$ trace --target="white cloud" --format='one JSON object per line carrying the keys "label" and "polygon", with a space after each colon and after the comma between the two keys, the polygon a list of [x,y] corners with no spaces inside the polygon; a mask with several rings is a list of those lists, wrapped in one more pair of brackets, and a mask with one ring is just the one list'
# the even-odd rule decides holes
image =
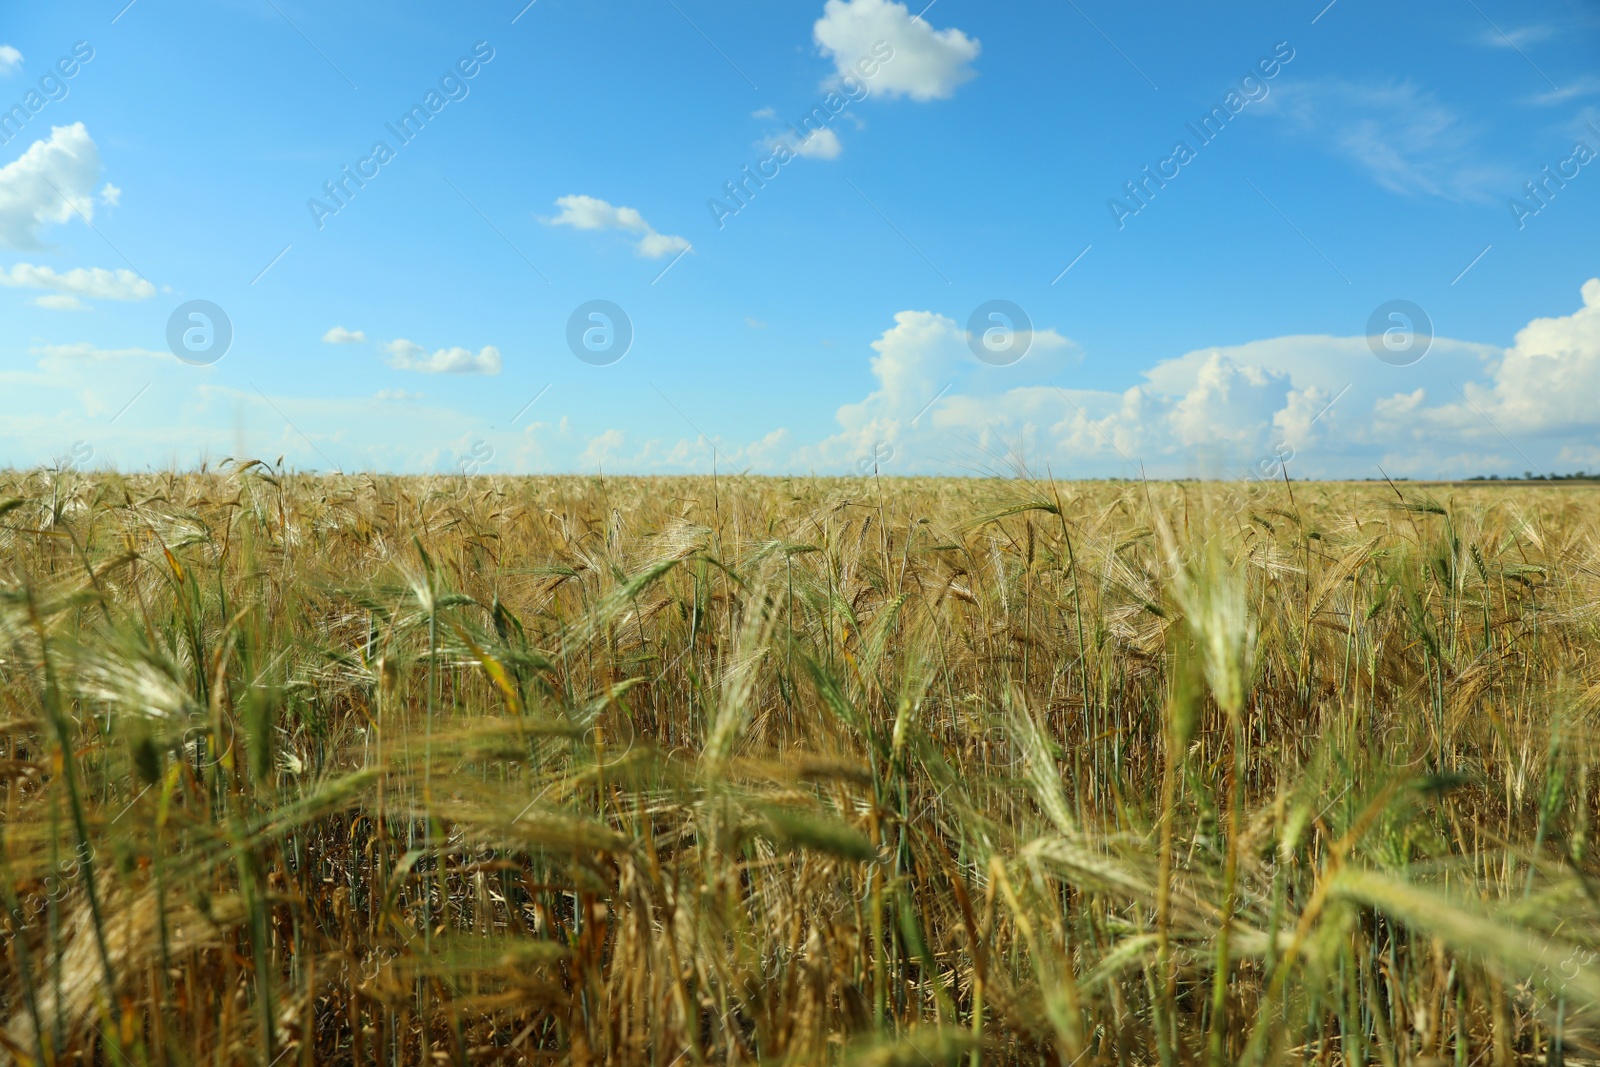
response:
{"label": "white cloud", "polygon": [[834,130],[826,127],[814,129],[807,126],[803,133],[800,128],[790,124],[790,129],[768,135],[764,140],[756,142],[756,147],[781,158],[783,153],[793,157],[826,160],[835,160],[842,154],[842,143]]}
{"label": "white cloud", "polygon": [[776,117],[776,110],[772,107],[768,106],[757,110],[751,113],[751,117],[758,119],[772,119]]}
{"label": "white cloud", "polygon": [[618,458],[626,441],[626,433],[613,427],[590,439],[586,447],[577,460],[579,469],[602,469]]}
{"label": "white cloud", "polygon": [[615,206],[604,200],[584,195],[570,195],[557,198],[556,203],[561,210],[560,214],[552,218],[542,220],[548,225],[565,225],[584,230],[619,230],[640,235],[636,248],[639,254],[647,258],[657,258],[687,249],[691,244],[683,237],[662,234],[653,229],[636,209],[624,206]]}
{"label": "white cloud", "polygon": [[1479,38],[1480,43],[1492,47],[1519,49],[1548,39],[1555,35],[1556,27],[1550,24],[1532,24],[1524,27],[1515,27],[1503,33],[1497,28],[1483,31]]}
{"label": "white cloud", "polygon": [[[1284,456],[1294,477],[1375,474],[1379,461],[1394,474],[1472,474],[1504,468],[1501,441],[1476,413],[1428,399],[1451,397],[1454,383],[1489,377],[1491,384],[1467,387],[1476,404],[1499,424],[1526,430],[1517,405],[1538,409],[1548,427],[1573,432],[1577,419],[1588,419],[1586,435],[1600,428],[1600,412],[1588,413],[1584,400],[1600,391],[1600,310],[1590,306],[1575,316],[1531,323],[1512,350],[1439,337],[1416,365],[1396,368],[1375,357],[1365,337],[1292,336],[1196,350],[1159,362],[1141,374],[1142,382],[1116,390],[1077,388],[1069,375],[1079,347],[1052,329],[1036,328],[1027,358],[1007,368],[978,364],[967,350],[967,334],[949,317],[926,311],[903,311],[871,346],[870,369],[877,386],[863,399],[837,408],[838,433],[793,451],[788,469],[852,470],[892,452],[888,473],[1007,469],[1015,452],[1066,477],[1108,473],[1234,477],[1254,469],[1271,475]],[[1563,388],[1567,413],[1537,399]],[[1599,279],[1584,288],[1590,305],[1600,305]]]}
{"label": "white cloud", "polygon": [[1408,393],[1397,393],[1391,396],[1378,399],[1374,405],[1374,412],[1383,418],[1396,419],[1408,417],[1418,410],[1426,399],[1426,390],[1420,387]]}
{"label": "white cloud", "polygon": [[53,310],[88,310],[88,305],[83,304],[75,295],[60,293],[53,293],[36,297],[33,302],[40,307]]}
{"label": "white cloud", "polygon": [[1049,423],[1060,421],[1061,396],[1054,388],[1028,388],[1040,373],[1028,364],[1036,360],[1053,361],[1056,356],[1076,350],[1070,341],[1051,328],[1034,331],[1028,356],[1010,367],[994,367],[978,362],[970,348],[967,330],[950,317],[936,312],[909,310],[894,315],[894,325],[873,342],[869,367],[877,387],[861,401],[842,405],[835,414],[841,432],[818,443],[799,447],[791,456],[787,469],[857,469],[858,463],[897,449],[901,458],[891,472],[907,472],[914,462],[930,462],[932,454],[948,451],[951,433],[963,438],[988,433],[993,423],[1018,416],[1025,422],[1042,416]]}
{"label": "white cloud", "polygon": [[0,45],[0,75],[8,76],[14,73],[19,69],[23,58],[21,53],[14,47],[9,45]]}
{"label": "white cloud", "polygon": [[1032,330],[1029,342],[1030,351],[1035,349],[1048,351],[1072,346],[1072,342],[1053,328],[1047,328],[1043,330]]}
{"label": "white cloud", "polygon": [[[0,271],[0,286],[49,290],[58,295],[103,300],[132,301],[147,299],[156,295],[156,288],[147,280],[128,269],[76,268],[60,274],[48,267],[18,262],[8,272]],[[43,297],[35,301],[39,306],[77,309],[83,305],[75,299],[71,302]]]}
{"label": "white cloud", "polygon": [[762,330],[766,329],[768,325],[765,321],[752,317],[747,316],[744,320],[746,325],[751,329]]}
{"label": "white cloud", "polygon": [[115,207],[120,205],[122,189],[109,182],[102,187],[99,196],[100,202],[106,206]]}
{"label": "white cloud", "polygon": [[[1195,385],[1201,368],[1213,355],[1221,354],[1238,366],[1253,366],[1287,375],[1297,388],[1316,387],[1333,394],[1355,381],[1385,381],[1385,389],[1394,377],[1374,379],[1372,375],[1385,373],[1375,359],[1365,336],[1291,335],[1227,346],[1198,349],[1164,361],[1141,373],[1153,394],[1171,397],[1184,395]],[[1499,353],[1495,346],[1436,337],[1424,360],[1405,373],[1443,390],[1452,382],[1481,372],[1486,363]]]}
{"label": "white cloud", "polygon": [[604,200],[584,195],[569,195],[557,199],[556,203],[562,210],[559,216],[545,221],[551,225],[569,225],[579,229],[620,229],[639,232],[650,230],[649,225],[637,210],[629,207],[616,207]]}
{"label": "white cloud", "polygon": [[[566,417],[491,430],[474,413],[437,408],[406,388],[346,398],[274,397],[280,416],[253,395],[191,385],[196,368],[182,366],[166,352],[68,343],[32,348],[39,367],[0,369],[0,390],[15,401],[0,417],[0,456],[46,461],[78,438],[92,440],[99,456],[123,465],[167,462],[172,457],[170,427],[182,423],[194,448],[234,455],[238,433],[249,433],[251,454],[289,452],[301,464],[397,470],[454,469],[467,444],[483,438],[496,450],[496,470],[706,471],[712,468],[855,473],[879,460],[885,474],[1008,470],[1019,453],[1030,469],[1066,478],[1111,474],[1203,477],[1282,476],[1277,457],[1286,457],[1292,478],[1378,475],[1430,477],[1600,468],[1600,314],[1600,277],[1562,314],[1529,321],[1508,348],[1438,337],[1422,361],[1401,368],[1379,361],[1363,336],[1299,335],[1193,349],[1118,379],[1118,364],[1099,354],[1096,388],[1084,388],[1073,341],[1038,325],[1028,357],[1009,368],[979,364],[969,349],[963,309],[901,311],[876,337],[855,342],[862,385],[853,401],[836,407],[834,432],[797,438],[782,430],[754,429],[743,442],[685,436],[670,412],[608,430],[609,419],[578,430]],[[403,339],[384,346],[392,362],[403,369],[436,372],[500,369],[499,351],[453,348],[432,352]],[[825,355],[828,376],[845,374],[849,345]],[[116,413],[138,402],[115,426],[87,420]],[[316,450],[283,425],[283,415],[313,438]],[[239,401],[258,413],[239,429]],[[158,379],[168,373],[187,384],[168,389]],[[1349,332],[1359,333],[1366,317],[1357,314]],[[1044,375],[1029,366],[1062,368]]]}
{"label": "white cloud", "polygon": [[1031,383],[1058,372],[1064,364],[1061,356],[1076,356],[1076,345],[1052,328],[1019,332],[1015,340],[1028,354],[1012,366],[995,367],[979,363],[973,353],[969,333],[948,316],[928,311],[901,311],[894,316],[895,325],[870,344],[875,353],[869,365],[879,387],[859,405],[848,405],[840,410],[842,423],[869,421],[874,416],[921,421],[920,415],[941,389],[964,377],[968,392],[981,394]]}
{"label": "white cloud", "polygon": [[[601,470],[621,472],[710,471],[714,465],[729,471],[755,470],[777,472],[785,469],[792,449],[790,432],[785,428],[772,430],[746,445],[729,444],[719,439],[711,440],[701,436],[681,437],[675,440],[658,438],[640,439],[616,428],[610,428],[586,439],[572,466],[575,470]],[[549,429],[549,424],[540,423],[529,427],[529,431]],[[567,420],[563,419],[558,436],[567,436]]]}
{"label": "white cloud", "polygon": [[1600,447],[1580,445],[1563,447],[1557,457],[1557,463],[1561,465],[1559,469],[1565,472],[1574,469],[1592,472],[1600,471]]}
{"label": "white cloud", "polygon": [[965,354],[964,333],[953,320],[936,313],[924,311],[903,311],[894,316],[895,325],[870,345],[877,354],[871,360],[872,373],[879,381],[879,394],[892,412],[909,409],[912,415],[937,392],[941,384],[937,379],[949,377]]}
{"label": "white cloud", "polygon": [[822,128],[812,132],[803,140],[786,142],[792,151],[801,157],[829,160],[837,159],[843,149],[836,133],[830,128]]}
{"label": "white cloud", "polygon": [[1373,475],[1380,464],[1391,473],[1431,477],[1520,472],[1543,461],[1564,469],[1595,466],[1600,416],[1591,399],[1600,393],[1600,283],[1600,277],[1582,285],[1582,306],[1569,315],[1535,319],[1518,332],[1509,349],[1439,337],[1421,362],[1401,369],[1376,360],[1364,337],[1303,336],[1268,339],[1226,348],[1201,349],[1157,364],[1118,399],[1111,393],[1073,393],[1074,409],[1050,427],[1043,390],[1018,389],[964,408],[962,396],[946,396],[930,418],[940,428],[1004,425],[1020,431],[1031,422],[1041,429],[1043,454],[1149,462],[1151,474],[1228,475],[1276,454],[1290,454],[1296,476]]}
{"label": "white cloud", "polygon": [[1327,151],[1360,169],[1381,187],[1400,194],[1430,196],[1452,201],[1490,202],[1506,187],[1518,185],[1515,173],[1482,159],[1479,128],[1455,110],[1439,102],[1434,95],[1409,82],[1361,84],[1331,79],[1282,85],[1261,105],[1261,111],[1286,117],[1293,129]]}
{"label": "white cloud", "polygon": [[476,353],[466,348],[458,347],[437,350],[430,355],[423,347],[405,339],[397,339],[384,346],[389,355],[389,364],[396,369],[427,373],[498,375],[503,367],[501,354],[496,346],[485,346]]}
{"label": "white cloud", "polygon": [[1593,399],[1600,394],[1600,277],[1586,282],[1581,289],[1583,306],[1571,315],[1535,319],[1517,333],[1513,343],[1493,370],[1491,386],[1468,385],[1464,392],[1478,412],[1459,404],[1447,406],[1439,413],[1443,422],[1469,424],[1486,416],[1500,432],[1510,435],[1600,431],[1600,412]]}
{"label": "white cloud", "polygon": [[367,338],[363,330],[349,330],[340,325],[336,325],[328,330],[321,339],[324,343],[335,344],[352,344],[365,343]]}
{"label": "white cloud", "polygon": [[101,361],[137,358],[172,359],[171,353],[140,348],[104,349],[87,342],[37,346],[30,349],[30,353],[41,357],[41,363],[65,360],[86,360]]}
{"label": "white cloud", "polygon": [[1531,96],[1526,101],[1541,106],[1553,106],[1563,104],[1570,100],[1600,95],[1600,78],[1585,74],[1566,78],[1563,86]]}
{"label": "white cloud", "polygon": [[659,258],[674,253],[680,252],[690,247],[690,243],[684,238],[672,235],[665,235],[651,231],[641,237],[637,246],[639,254],[647,258]]}
{"label": "white cloud", "polygon": [[[1072,367],[1082,360],[1082,351],[1078,345],[1052,328],[1030,328],[1013,330],[1010,340],[1012,350],[1026,353],[1019,361],[1001,367],[978,362],[970,353],[966,361],[973,375],[965,384],[969,392],[986,395],[995,391],[1016,388],[1020,386],[1057,382]],[[974,346],[981,348],[986,346],[981,332],[977,335],[963,335],[969,350]]]}
{"label": "white cloud", "polygon": [[882,57],[875,49],[884,43],[893,48],[892,59],[880,63],[871,85],[891,97],[907,96],[918,101],[949,98],[959,86],[976,75],[970,65],[980,53],[980,43],[955,28],[936,32],[923,18],[911,15],[906,5],[890,0],[826,0],[823,17],[814,24],[814,38],[821,51],[833,60],[840,77],[859,78],[858,62]]}
{"label": "white cloud", "polygon": [[1251,365],[1239,366],[1219,353],[1211,356],[1202,366],[1195,384],[1172,408],[1168,421],[1178,442],[1186,446],[1223,443],[1253,445],[1277,412],[1285,406],[1291,387],[1287,374],[1271,373]]}
{"label": "white cloud", "polygon": [[53,128],[49,140],[35,141],[18,159],[0,168],[0,248],[35,249],[42,246],[41,231],[47,223],[65,223],[78,214],[92,220],[94,208],[93,191],[102,169],[98,149],[82,123]]}

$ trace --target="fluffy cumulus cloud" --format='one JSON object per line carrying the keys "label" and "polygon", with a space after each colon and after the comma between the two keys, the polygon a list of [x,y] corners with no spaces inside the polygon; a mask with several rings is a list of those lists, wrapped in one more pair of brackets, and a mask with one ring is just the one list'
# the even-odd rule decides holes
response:
{"label": "fluffy cumulus cloud", "polygon": [[1188,447],[1226,442],[1253,444],[1260,431],[1286,403],[1291,387],[1288,375],[1249,365],[1240,366],[1220,354],[1214,354],[1202,365],[1193,387],[1173,404],[1167,420],[1174,438],[1181,445]]}
{"label": "fluffy cumulus cloud", "polygon": [[604,200],[584,195],[570,195],[557,198],[556,205],[561,209],[559,215],[543,220],[547,225],[563,225],[582,230],[618,230],[637,235],[636,249],[639,255],[649,258],[657,258],[680,252],[690,247],[690,242],[683,237],[658,233],[635,208],[623,206],[615,206]]}
{"label": "fluffy cumulus cloud", "polygon": [[498,375],[503,368],[501,353],[495,346],[485,346],[475,353],[464,347],[454,347],[437,350],[430,354],[425,348],[405,339],[397,339],[384,345],[390,366],[396,369],[433,374],[467,374]]}
{"label": "fluffy cumulus cloud", "polygon": [[1535,319],[1517,333],[1512,347],[1506,350],[1487,385],[1469,384],[1460,400],[1470,401],[1465,412],[1459,402],[1437,414],[1444,423],[1469,423],[1468,414],[1489,418],[1501,432],[1512,435],[1543,435],[1600,431],[1600,411],[1594,400],[1600,396],[1600,279],[1591,279],[1581,287],[1582,306],[1571,315]]}
{"label": "fluffy cumulus cloud", "polygon": [[8,76],[16,72],[20,67],[23,58],[21,53],[14,47],[9,45],[0,45],[0,76]]}
{"label": "fluffy cumulus cloud", "polygon": [[1084,389],[1071,382],[1076,346],[1050,329],[1037,331],[1028,357],[1011,368],[975,365],[964,330],[950,317],[931,311],[903,311],[872,345],[867,362],[876,388],[836,410],[838,433],[794,451],[789,467],[835,470],[877,465],[889,473],[1002,469],[1018,453],[1065,476],[1148,473],[1152,477],[1277,475],[1285,461],[1293,477],[1377,476],[1380,471],[1417,478],[1515,472],[1549,463],[1554,470],[1591,469],[1600,464],[1600,412],[1591,399],[1600,393],[1600,278],[1582,285],[1582,305],[1569,315],[1536,319],[1518,332],[1510,348],[1439,337],[1416,364],[1398,368],[1376,358],[1365,337],[1291,336],[1191,351],[1157,363],[1121,389]]}
{"label": "fluffy cumulus cloud", "polygon": [[963,356],[963,332],[954,321],[940,314],[927,311],[903,311],[894,316],[895,325],[870,345],[876,354],[871,359],[871,370],[880,387],[868,400],[893,413],[901,413],[926,403],[939,388],[941,378],[948,378]]}
{"label": "fluffy cumulus cloud", "polygon": [[838,158],[842,151],[842,145],[835,131],[830,128],[822,128],[810,132],[803,140],[792,136],[782,137],[774,141],[771,147],[775,149],[780,143],[786,147],[794,154],[804,158],[831,160]]}
{"label": "fluffy cumulus cloud", "polygon": [[7,287],[48,290],[46,294],[35,299],[35,303],[43,307],[67,310],[83,308],[82,298],[101,300],[134,301],[146,299],[157,294],[154,285],[133,271],[125,269],[77,268],[59,273],[51,268],[18,262],[8,272],[0,270],[0,284]]}
{"label": "fluffy cumulus cloud", "polygon": [[363,330],[349,330],[342,326],[336,325],[328,330],[321,339],[324,343],[335,344],[356,344],[365,343],[367,338]]}
{"label": "fluffy cumulus cloud", "polygon": [[876,354],[871,359],[870,368],[880,387],[866,401],[891,412],[920,411],[941,386],[952,384],[959,371],[966,391],[981,393],[993,387],[997,370],[1006,372],[1002,380],[1014,385],[1030,384],[1042,374],[1048,376],[1062,367],[1061,355],[1074,352],[1076,347],[1056,330],[1028,327],[1011,333],[1013,343],[1026,353],[1018,362],[1005,368],[991,367],[976,360],[974,348],[983,346],[983,336],[975,336],[946,315],[927,311],[903,311],[894,316],[895,325],[870,345]]}
{"label": "fluffy cumulus cloud", "polygon": [[[230,455],[240,401],[253,412],[250,435],[308,467],[456,470],[463,458],[482,460],[479,437],[493,449],[492,471],[542,470],[628,472],[729,471],[857,473],[878,468],[886,474],[1010,472],[1017,463],[1064,478],[1118,475],[1233,477],[1322,477],[1431,477],[1597,469],[1600,460],[1600,284],[1600,277],[1575,285],[1564,313],[1530,320],[1506,346],[1437,337],[1423,359],[1401,368],[1379,360],[1363,336],[1298,335],[1193,349],[1122,375],[1101,361],[1095,386],[1087,387],[1077,345],[1043,323],[1035,324],[1026,357],[1011,366],[991,366],[974,356],[965,308],[909,309],[886,317],[877,336],[842,343],[830,359],[830,373],[847,377],[852,346],[862,384],[835,408],[832,429],[800,435],[764,428],[743,440],[687,433],[670,409],[623,426],[579,416],[486,429],[481,414],[431,405],[407,389],[354,398],[260,398],[191,388],[195,372],[161,351],[77,343],[34,347],[37,368],[0,367],[0,391],[21,399],[0,415],[0,443],[23,459],[54,456],[93,431],[95,447],[121,462],[165,462],[173,423],[209,427],[207,440]],[[429,349],[398,339],[381,346],[393,367],[425,373],[499,373],[502,357],[493,347]],[[714,433],[719,419],[689,405],[697,424]],[[111,430],[106,420],[136,399],[138,405]],[[285,416],[310,437],[314,446],[282,427]],[[161,387],[164,374],[181,375],[184,389]],[[120,440],[136,443],[144,452],[117,452]]]}
{"label": "fluffy cumulus cloud", "polygon": [[92,220],[95,204],[94,190],[102,170],[99,150],[81,122],[69,126],[53,127],[49,139],[34,142],[19,158],[0,168],[0,247],[29,250],[42,247],[42,233],[45,225],[66,223],[76,215]]}
{"label": "fluffy cumulus cloud", "polygon": [[976,75],[970,66],[980,53],[980,42],[957,29],[934,30],[922,17],[912,15],[906,5],[892,0],[826,0],[823,17],[814,24],[814,39],[820,50],[835,63],[840,78],[857,76],[857,63],[876,54],[875,49],[882,42],[893,48],[893,59],[881,65],[872,82],[873,89],[892,97],[904,96],[919,101],[949,98],[958,87]]}
{"label": "fluffy cumulus cloud", "polygon": [[[894,324],[872,343],[869,367],[877,387],[862,400],[841,406],[835,415],[842,432],[815,445],[801,448],[795,458],[800,467],[834,468],[900,448],[916,448],[949,433],[976,426],[987,427],[989,414],[1028,404],[1022,384],[1037,380],[1039,366],[1054,366],[1059,355],[1076,347],[1054,329],[1034,329],[1018,341],[1027,345],[1027,355],[1012,367],[991,367],[975,359],[972,335],[952,318],[934,311],[908,310],[894,315]],[[1007,373],[1018,388],[993,396],[999,371]]]}

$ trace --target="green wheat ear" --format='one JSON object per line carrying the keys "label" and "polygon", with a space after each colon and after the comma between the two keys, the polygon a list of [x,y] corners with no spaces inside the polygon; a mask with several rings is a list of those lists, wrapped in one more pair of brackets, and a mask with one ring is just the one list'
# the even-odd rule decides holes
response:
{"label": "green wheat ear", "polygon": [[0,1060],[37,1063],[619,1063],[1232,1065],[1561,1062],[1587,1055],[1600,1002],[1591,727],[1600,687],[1600,504],[1582,488],[1408,487],[1399,505],[1366,485],[1258,485],[1250,500],[1206,483],[1059,483],[1021,471],[1016,479],[490,478],[465,495],[453,479],[305,475],[245,462],[193,474],[0,473]]}

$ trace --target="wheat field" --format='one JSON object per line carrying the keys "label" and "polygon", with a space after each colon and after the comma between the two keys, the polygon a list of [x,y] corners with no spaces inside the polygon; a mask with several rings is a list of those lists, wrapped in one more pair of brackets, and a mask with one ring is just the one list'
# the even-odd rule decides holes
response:
{"label": "wheat field", "polygon": [[1600,1042],[1600,867],[1591,847],[1600,666],[1600,496],[1583,485],[1235,484],[973,479],[564,478],[309,476],[250,462],[184,475],[0,471],[1,1061],[22,1064],[699,1064],[1494,1065],[1592,1059]]}

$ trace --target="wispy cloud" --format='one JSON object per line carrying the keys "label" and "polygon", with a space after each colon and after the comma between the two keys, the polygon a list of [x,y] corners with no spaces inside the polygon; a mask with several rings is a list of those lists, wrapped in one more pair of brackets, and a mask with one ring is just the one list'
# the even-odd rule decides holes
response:
{"label": "wispy cloud", "polygon": [[130,359],[155,359],[168,360],[172,359],[171,353],[134,347],[117,349],[102,348],[87,342],[37,346],[30,349],[31,353],[40,357],[42,361],[71,360],[87,360],[100,361]]}
{"label": "wispy cloud", "polygon": [[1538,23],[1520,27],[1513,27],[1502,32],[1493,28],[1487,29],[1480,34],[1478,39],[1481,44],[1491,47],[1511,49],[1520,49],[1549,39],[1555,36],[1557,31],[1554,25],[1546,23]]}
{"label": "wispy cloud", "polygon": [[1383,188],[1403,195],[1428,196],[1454,201],[1490,202],[1515,176],[1510,170],[1484,159],[1480,127],[1412,82],[1356,83],[1331,79],[1283,86],[1264,104],[1263,112],[1280,116],[1295,132],[1361,171]]}
{"label": "wispy cloud", "polygon": [[1593,75],[1580,75],[1568,78],[1565,86],[1536,95],[1528,101],[1541,106],[1555,106],[1577,99],[1600,95],[1600,78]]}

